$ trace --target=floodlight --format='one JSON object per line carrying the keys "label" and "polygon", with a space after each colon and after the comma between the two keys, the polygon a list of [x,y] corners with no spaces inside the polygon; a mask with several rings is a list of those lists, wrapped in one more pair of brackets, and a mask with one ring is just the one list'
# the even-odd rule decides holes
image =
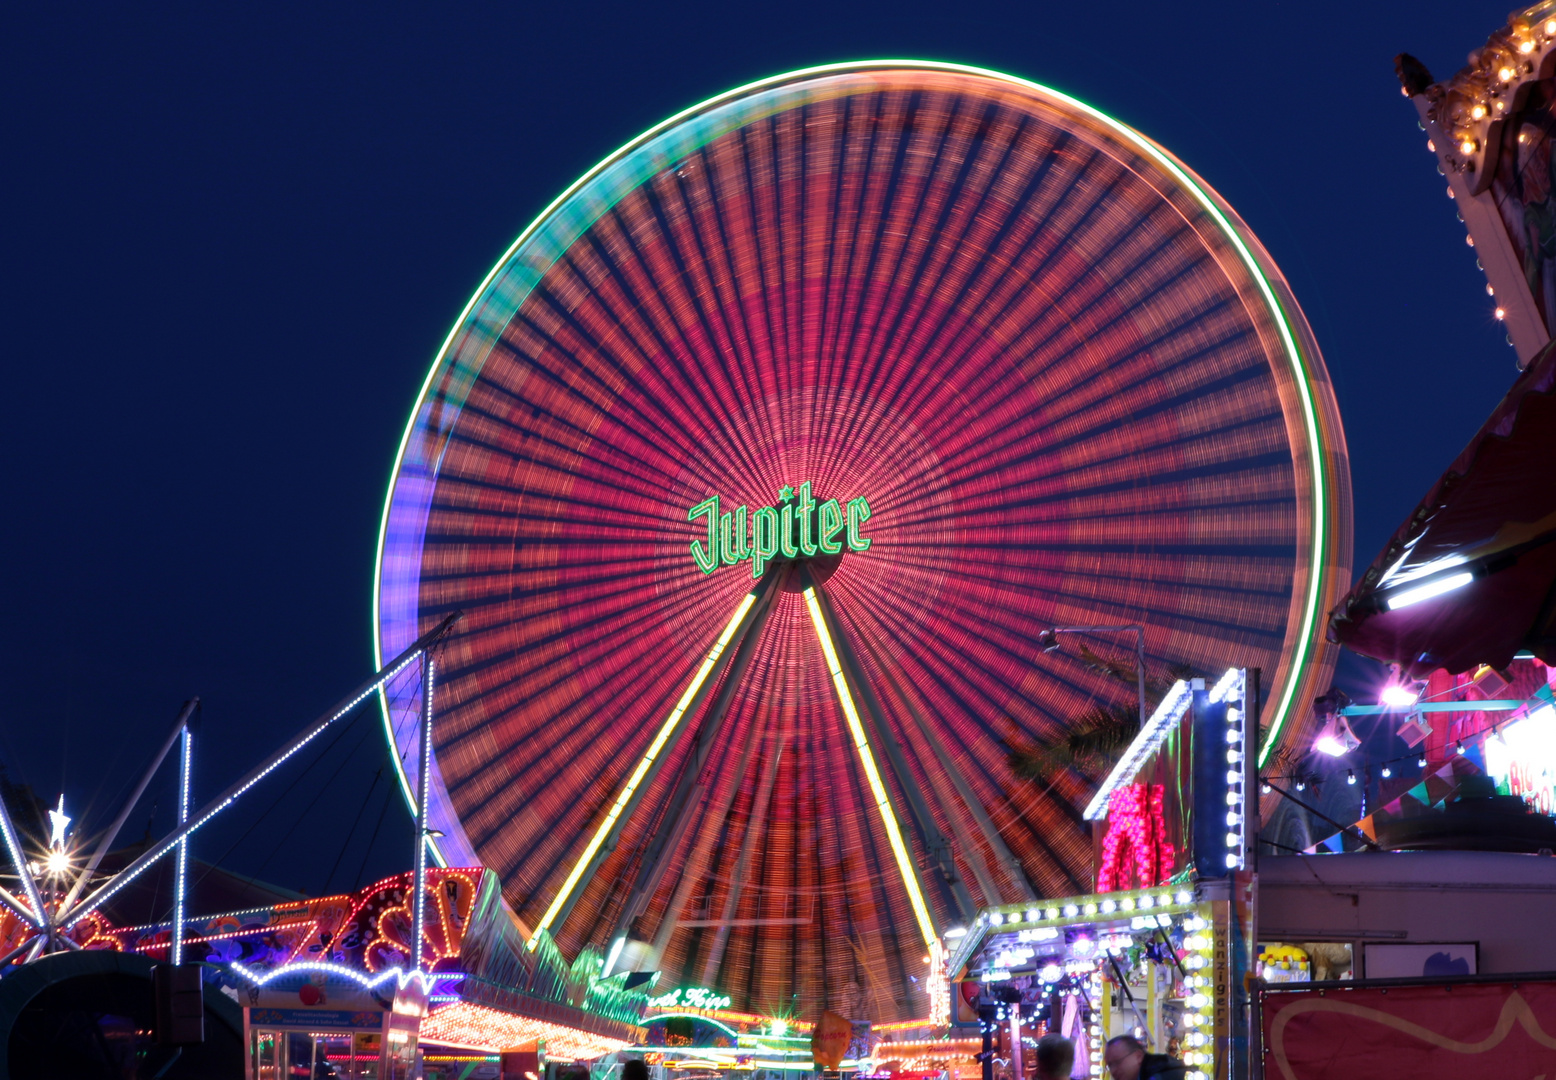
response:
{"label": "floodlight", "polygon": [[1344,717],[1336,716],[1331,718],[1314,741],[1313,750],[1334,757],[1342,756],[1357,748],[1361,743]]}

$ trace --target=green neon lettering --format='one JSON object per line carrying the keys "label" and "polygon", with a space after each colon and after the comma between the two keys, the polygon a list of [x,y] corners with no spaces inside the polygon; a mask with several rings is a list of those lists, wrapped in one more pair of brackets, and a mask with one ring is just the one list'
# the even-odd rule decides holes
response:
{"label": "green neon lettering", "polygon": [[799,550],[795,543],[794,528],[794,505],[785,503],[780,512],[779,544],[781,552],[786,559],[794,559],[798,557]]}
{"label": "green neon lettering", "polygon": [[850,550],[858,552],[868,551],[873,541],[859,534],[859,526],[870,519],[872,514],[866,498],[861,496],[848,501],[848,510],[847,541]]}
{"label": "green neon lettering", "polygon": [[698,517],[706,515],[708,520],[708,535],[706,548],[698,541],[692,541],[690,545],[691,554],[702,573],[711,574],[719,566],[718,527],[719,508],[720,496],[713,495],[692,507],[688,513],[688,521],[695,521]]}
{"label": "green neon lettering", "polygon": [[843,545],[835,538],[843,529],[845,524],[842,509],[836,499],[827,499],[818,506],[818,517],[819,533],[817,544],[820,551],[825,554],[839,554]]}
{"label": "green neon lettering", "polygon": [[778,552],[779,516],[772,507],[760,507],[754,513],[752,570],[754,579],[760,579],[768,564]]}
{"label": "green neon lettering", "polygon": [[725,565],[733,566],[739,561],[735,555],[731,536],[732,514],[725,512],[719,516],[719,539],[718,550],[721,562]]}
{"label": "green neon lettering", "polygon": [[818,549],[812,535],[813,531],[815,505],[812,495],[812,481],[806,481],[798,487],[799,497],[795,512],[798,519],[799,531],[799,551],[807,558],[815,556]]}
{"label": "green neon lettering", "polygon": [[740,505],[734,513],[734,546],[732,551],[735,562],[746,561],[752,557],[752,548],[748,520],[748,508],[744,505]]}
{"label": "green neon lettering", "polygon": [[861,496],[845,501],[834,498],[816,501],[813,482],[807,480],[796,487],[784,484],[774,505],[754,508],[742,504],[730,512],[721,512],[722,497],[712,494],[688,511],[689,523],[706,517],[707,539],[691,541],[690,551],[701,573],[712,574],[720,565],[731,566],[750,560],[753,578],[759,579],[774,562],[838,555],[844,550],[845,536],[848,551],[869,551],[873,541],[860,530],[874,515],[867,499]]}

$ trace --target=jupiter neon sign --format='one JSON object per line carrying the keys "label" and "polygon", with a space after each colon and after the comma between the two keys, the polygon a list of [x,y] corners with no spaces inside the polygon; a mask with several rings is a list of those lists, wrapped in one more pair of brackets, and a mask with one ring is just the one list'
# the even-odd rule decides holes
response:
{"label": "jupiter neon sign", "polygon": [[860,531],[873,514],[866,497],[860,496],[843,503],[833,498],[815,502],[811,482],[807,480],[796,488],[786,485],[779,492],[779,505],[758,507],[753,511],[745,505],[721,513],[721,497],[714,494],[688,510],[688,522],[705,519],[706,540],[693,540],[689,546],[694,561],[703,574],[711,574],[720,567],[750,562],[753,579],[760,579],[771,562],[840,554],[844,548],[857,552],[867,551],[873,542]]}

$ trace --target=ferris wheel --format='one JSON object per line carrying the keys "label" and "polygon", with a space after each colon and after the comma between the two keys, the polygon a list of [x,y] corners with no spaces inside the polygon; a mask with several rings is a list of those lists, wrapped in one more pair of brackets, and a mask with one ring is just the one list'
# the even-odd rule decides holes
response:
{"label": "ferris wheel", "polygon": [[[808,1015],[840,1002],[880,1021],[926,1016],[924,956],[983,905],[1089,891],[1090,839],[1080,815],[1101,774],[1077,765],[1040,784],[1014,776],[1006,757],[1015,742],[1052,743],[1095,702],[1134,705],[1134,686],[1104,679],[1074,650],[1044,651],[1049,628],[1141,625],[1146,664],[1263,668],[1268,754],[1294,738],[1331,665],[1320,618],[1349,577],[1349,477],[1337,408],[1312,334],[1272,260],[1223,199],[1158,145],[1071,97],[1007,75],[939,63],[888,61],[806,69],[737,89],[672,117],[607,158],[551,203],[492,269],[449,334],[421,391],[398,454],[380,536],[374,616],[380,657],[394,654],[454,610],[464,612],[440,659],[430,814],[441,859],[492,867],[531,944],[601,951],[610,969],[664,970],[668,986],[709,986],[741,1009]],[[409,794],[417,767],[409,700],[384,710]],[[1099,629],[1088,644],[1128,656],[1134,647]]]}

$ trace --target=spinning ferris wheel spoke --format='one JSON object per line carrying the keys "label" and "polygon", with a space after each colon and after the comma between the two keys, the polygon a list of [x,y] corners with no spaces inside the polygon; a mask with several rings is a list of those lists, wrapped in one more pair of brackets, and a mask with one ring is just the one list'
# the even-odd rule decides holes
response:
{"label": "spinning ferris wheel spoke", "polygon": [[576,898],[576,890],[596,869],[603,854],[609,852],[639,799],[642,786],[650,783],[662,764],[667,747],[680,732],[682,720],[696,709],[728,660],[728,648],[734,638],[746,634],[753,609],[760,603],[764,609],[774,590],[774,577],[763,581],[737,605],[735,612],[704,658],[680,699],[665,720],[591,838],[527,943],[532,951],[538,943],[538,935],[566,916]]}
{"label": "spinning ferris wheel spoke", "polygon": [[1140,624],[1151,664],[1269,671],[1271,752],[1299,738],[1300,710],[1333,663],[1316,617],[1350,550],[1346,460],[1336,406],[1311,334],[1274,263],[1218,195],[1154,143],[1070,97],[1019,79],[954,65],[884,60],[814,69],[768,79],[691,108],[614,153],[570,188],[522,234],[478,289],[436,358],[403,437],[381,529],[375,613],[380,657],[394,655],[452,605],[467,611],[438,667],[447,703],[437,728],[430,813],[444,858],[491,867],[518,919],[571,956],[596,947],[615,965],[713,984],[750,1012],[825,1002],[848,983],[889,985],[897,1020],[921,1014],[924,943],[980,906],[1089,888],[1090,837],[1074,813],[1099,780],[1084,762],[1033,782],[1012,771],[1009,749],[1063,740],[1092,705],[1135,707],[1136,689],[1103,676],[1080,650],[1044,653],[1038,638],[1049,627]]}

